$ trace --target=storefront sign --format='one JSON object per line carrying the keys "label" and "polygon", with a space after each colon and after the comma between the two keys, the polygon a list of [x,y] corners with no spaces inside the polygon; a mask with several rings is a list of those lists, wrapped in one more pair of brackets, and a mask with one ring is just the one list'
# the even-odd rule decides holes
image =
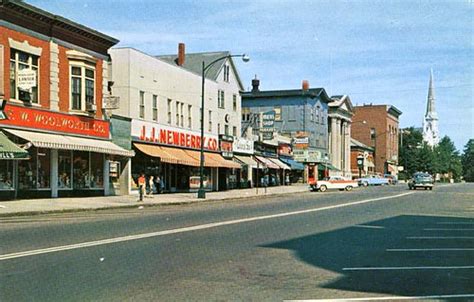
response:
{"label": "storefront sign", "polygon": [[221,152],[223,157],[226,158],[231,159],[233,156],[233,142],[234,140],[232,136],[225,135],[221,135],[219,136],[220,148]]}
{"label": "storefront sign", "polygon": [[298,161],[299,162],[321,162],[322,160],[322,155],[320,151],[307,149],[294,149],[293,152],[294,160]]}
{"label": "storefront sign", "polygon": [[17,74],[17,85],[19,89],[23,90],[28,91],[32,88],[37,86],[36,81],[37,83],[37,74],[35,70],[28,68],[27,69],[23,69],[18,71]]}
{"label": "storefront sign", "polygon": [[309,137],[307,136],[303,136],[305,137],[297,137],[293,139],[293,145],[294,149],[308,149],[309,145]]}
{"label": "storefront sign", "polygon": [[73,134],[96,137],[108,139],[110,134],[109,122],[103,120],[99,120],[88,117],[72,115],[54,112],[7,104],[5,109],[8,119],[6,120],[0,120],[0,125],[8,125],[33,129],[50,131],[67,134]]}
{"label": "storefront sign", "polygon": [[280,155],[291,156],[292,154],[292,150],[290,145],[286,144],[279,144],[278,149],[278,154]]}
{"label": "storefront sign", "polygon": [[255,141],[242,138],[240,138],[236,137],[235,139],[234,137],[233,148],[233,152],[237,153],[250,154],[254,154],[254,142]]}
{"label": "storefront sign", "polygon": [[262,134],[262,139],[265,140],[269,140],[273,139],[274,126],[275,116],[275,112],[276,111],[273,110],[263,113],[262,118],[262,129],[261,127],[260,131]]}
{"label": "storefront sign", "polygon": [[[195,149],[200,149],[201,143],[201,139],[200,132],[187,130],[145,121],[137,120],[133,119],[131,125],[131,136],[136,141],[140,141],[151,142],[164,145],[183,147]],[[204,149],[214,151],[218,151],[218,136],[211,134],[205,134],[204,139]]]}

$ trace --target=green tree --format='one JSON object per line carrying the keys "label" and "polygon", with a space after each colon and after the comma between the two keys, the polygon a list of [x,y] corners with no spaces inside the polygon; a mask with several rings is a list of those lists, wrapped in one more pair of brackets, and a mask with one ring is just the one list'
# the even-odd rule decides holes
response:
{"label": "green tree", "polygon": [[464,148],[464,153],[463,151],[462,160],[463,174],[464,180],[465,180],[469,182],[474,182],[474,139],[470,139],[467,143]]}
{"label": "green tree", "polygon": [[462,174],[462,169],[461,158],[458,151],[456,149],[454,144],[448,136],[444,136],[441,140],[437,146],[433,149],[435,162],[434,163],[434,172],[439,173],[442,175],[447,175],[448,178],[452,178],[458,180]]}
{"label": "green tree", "polygon": [[405,177],[410,177],[414,172],[420,171],[419,168],[418,157],[420,153],[419,149],[423,147],[423,142],[422,133],[418,130],[413,127],[409,127],[402,131],[402,139],[398,142],[400,142],[399,151],[399,164],[404,166]]}

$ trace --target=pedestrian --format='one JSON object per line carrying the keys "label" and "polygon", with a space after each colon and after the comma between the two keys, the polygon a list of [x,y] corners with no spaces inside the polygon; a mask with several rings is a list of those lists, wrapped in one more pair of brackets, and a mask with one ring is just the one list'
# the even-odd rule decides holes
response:
{"label": "pedestrian", "polygon": [[148,182],[149,188],[148,195],[152,195],[154,192],[154,176],[150,176]]}
{"label": "pedestrian", "polygon": [[285,181],[287,186],[290,185],[290,177],[288,173],[286,175]]}
{"label": "pedestrian", "polygon": [[158,175],[156,177],[155,175],[154,181],[157,195],[158,194],[162,193],[161,192],[161,179],[159,175]]}
{"label": "pedestrian", "polygon": [[139,191],[139,201],[143,201],[144,194],[146,189],[146,179],[144,173],[141,173],[137,180]]}

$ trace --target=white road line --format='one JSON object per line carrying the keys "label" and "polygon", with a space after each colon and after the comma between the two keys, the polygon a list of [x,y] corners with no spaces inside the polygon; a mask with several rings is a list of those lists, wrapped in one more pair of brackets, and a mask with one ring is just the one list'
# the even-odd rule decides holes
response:
{"label": "white road line", "polygon": [[364,225],[354,225],[354,227],[363,228],[378,229],[383,229],[386,227],[380,226]]}
{"label": "white road line", "polygon": [[417,248],[414,248],[410,249],[386,249],[387,252],[410,252],[429,251],[474,251],[474,248],[429,248],[421,249],[423,248],[415,249]]}
{"label": "white road line", "polygon": [[473,298],[474,294],[454,294],[452,295],[442,295],[420,296],[410,296],[412,297],[404,296],[378,297],[351,298],[337,299],[321,299],[299,300],[283,300],[286,301],[291,301],[295,302],[300,301],[320,301],[333,302],[356,301],[384,301],[407,300],[415,300],[438,299],[452,299],[469,298]]}
{"label": "white road line", "polygon": [[427,231],[474,231],[474,229],[462,229],[464,228],[459,229],[447,228],[426,228],[422,230]]}
{"label": "white road line", "polygon": [[61,251],[69,250],[115,243],[148,238],[166,235],[193,231],[229,225],[262,220],[289,216],[309,213],[328,210],[350,206],[353,206],[381,200],[392,199],[412,194],[415,192],[407,192],[400,194],[376,198],[330,206],[284,213],[269,215],[253,217],[199,225],[194,226],[168,230],[148,233],[118,237],[107,239],[54,247],[33,250],[0,255],[0,261],[4,260],[43,254]]}
{"label": "white road line", "polygon": [[445,225],[474,225],[474,222],[439,222],[436,224]]}
{"label": "white road line", "polygon": [[437,240],[441,240],[460,239],[473,240],[474,238],[474,237],[470,236],[413,236],[411,237],[406,237],[406,239],[415,240],[432,240],[430,239]]}
{"label": "white road line", "polygon": [[420,266],[418,267],[360,267],[344,268],[341,270],[346,271],[364,271],[383,270],[444,270],[465,269],[474,269],[474,266]]}

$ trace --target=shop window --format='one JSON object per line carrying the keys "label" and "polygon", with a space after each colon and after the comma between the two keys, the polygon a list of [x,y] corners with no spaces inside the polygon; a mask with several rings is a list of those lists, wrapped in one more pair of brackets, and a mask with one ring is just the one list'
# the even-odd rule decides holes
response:
{"label": "shop window", "polygon": [[72,187],[72,151],[66,150],[59,150],[58,153],[58,188],[61,189],[71,189]]}
{"label": "shop window", "polygon": [[[39,98],[38,94],[39,80],[39,57],[28,53],[11,48],[10,53],[10,98],[15,100],[26,101],[34,103],[38,103]],[[23,90],[19,88],[17,80],[19,70],[29,69],[33,70],[36,74],[36,85],[29,90]]]}
{"label": "shop window", "polygon": [[14,188],[13,181],[13,162],[15,161],[9,160],[0,160],[0,190],[10,190]]}
{"label": "shop window", "polygon": [[31,148],[30,151],[30,159],[18,161],[18,189],[45,189],[50,188],[50,177],[51,173],[50,166],[50,149],[35,148]]}
{"label": "shop window", "polygon": [[104,159],[103,154],[87,152],[75,151],[73,154],[73,187],[76,189],[103,188],[103,165]]}
{"label": "shop window", "polygon": [[71,110],[86,111],[95,111],[95,66],[91,64],[83,62],[70,61],[70,101],[71,99],[70,108]]}

